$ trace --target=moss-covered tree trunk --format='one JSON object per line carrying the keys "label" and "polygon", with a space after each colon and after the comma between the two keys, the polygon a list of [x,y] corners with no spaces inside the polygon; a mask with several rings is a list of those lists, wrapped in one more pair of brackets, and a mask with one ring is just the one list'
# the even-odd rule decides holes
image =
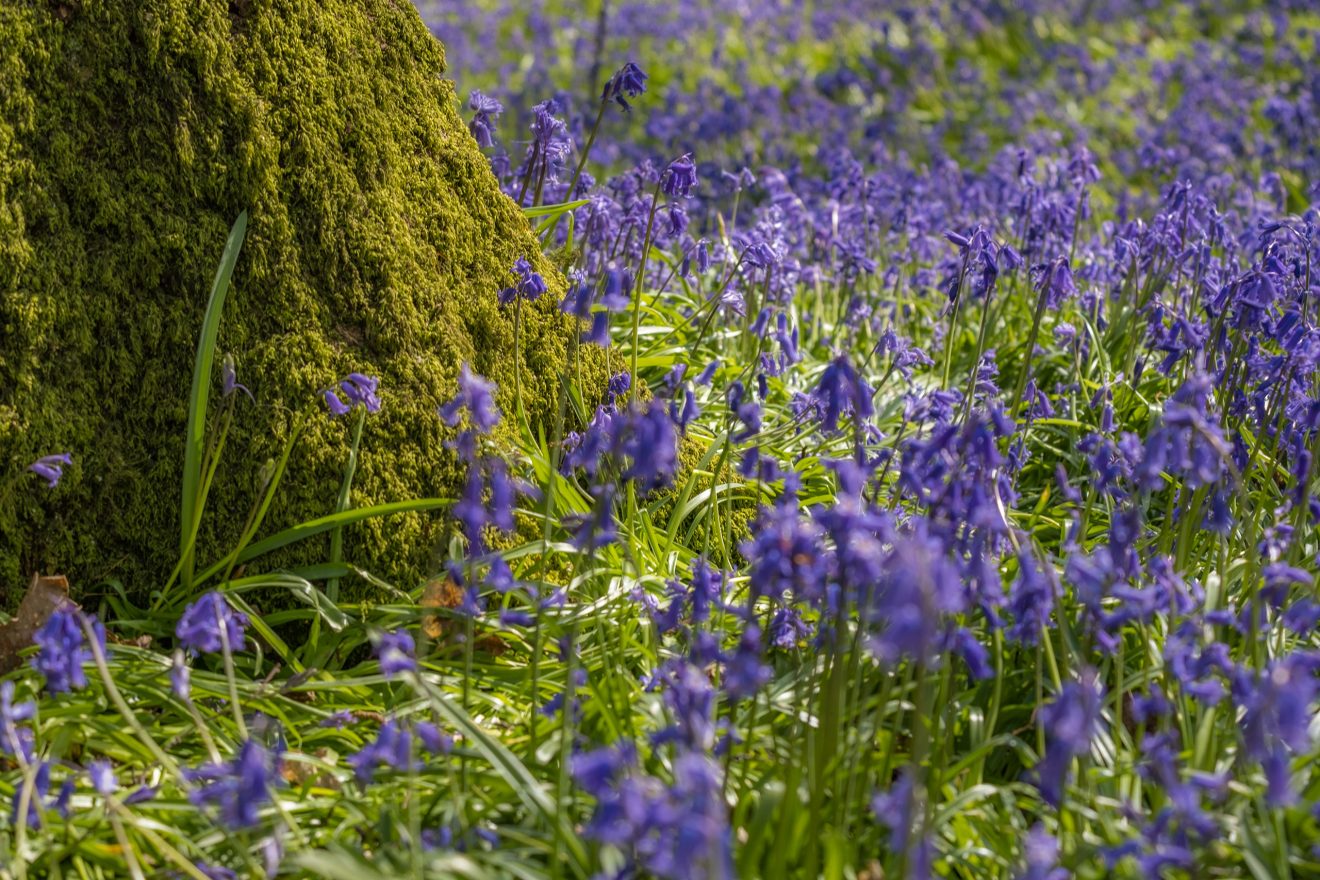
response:
{"label": "moss-covered tree trunk", "polygon": [[[0,465],[11,478],[0,502],[0,595],[9,606],[33,570],[68,572],[79,589],[113,578],[139,594],[160,584],[176,561],[183,432],[191,365],[207,294],[231,222],[246,208],[252,220],[219,335],[257,403],[240,402],[198,546],[203,563],[229,545],[249,514],[263,463],[281,450],[296,413],[310,413],[267,530],[332,511],[347,450],[349,422],[328,416],[317,395],[351,369],[379,376],[384,409],[367,423],[354,501],[364,504],[454,492],[458,472],[435,410],[453,391],[462,361],[499,382],[507,413],[512,386],[513,321],[495,300],[517,256],[541,259],[527,222],[499,187],[457,113],[453,85],[443,79],[444,53],[406,0],[63,0],[5,0],[0,9]],[[406,587],[432,567],[443,518],[409,515],[355,529],[347,542],[348,559]],[[553,292],[523,313],[524,394],[532,420],[547,418],[568,332]],[[76,463],[54,491],[21,470],[42,454],[71,451]],[[284,563],[324,558],[324,541]]]}

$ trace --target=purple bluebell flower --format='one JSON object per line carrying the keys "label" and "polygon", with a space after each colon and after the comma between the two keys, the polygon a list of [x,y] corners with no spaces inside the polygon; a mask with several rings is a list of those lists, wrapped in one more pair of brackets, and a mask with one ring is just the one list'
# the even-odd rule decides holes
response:
{"label": "purple bluebell flower", "polygon": [[339,710],[321,720],[318,724],[319,727],[335,729],[341,729],[353,723],[355,716],[351,710]]}
{"label": "purple bluebell flower", "polygon": [[871,802],[872,812],[881,823],[890,829],[889,844],[891,850],[905,857],[906,865],[905,880],[929,880],[933,877],[932,866],[934,855],[930,834],[926,829],[917,827],[921,820],[916,782],[916,771],[909,767],[902,770],[888,791],[877,794]]}
{"label": "purple bluebell flower", "polygon": [[601,297],[601,304],[610,311],[623,311],[629,308],[634,288],[634,276],[629,270],[611,267],[604,272],[604,281]]}
{"label": "purple bluebell flower", "polygon": [[449,754],[453,747],[453,739],[441,731],[435,724],[425,721],[419,721],[414,723],[412,728],[423,748],[432,754],[437,756]]}
{"label": "purple bluebell flower", "polygon": [[[47,689],[52,693],[62,693],[81,689],[87,686],[83,665],[92,661],[94,654],[87,644],[80,620],[82,612],[72,605],[67,605],[56,610],[42,627],[35,633],[33,640],[40,650],[31,660],[33,667],[45,677]],[[104,651],[104,628],[93,616],[90,621],[102,651]]]}
{"label": "purple bluebell flower", "polygon": [[402,629],[391,632],[382,632],[375,641],[375,651],[379,660],[382,674],[388,679],[410,672],[416,671],[418,667],[415,655],[415,644],[411,635]]}
{"label": "purple bluebell flower", "polygon": [[335,417],[339,417],[345,415],[351,411],[352,407],[342,401],[333,389],[328,389],[323,392],[323,399],[331,415]]}
{"label": "purple bluebell flower", "polygon": [[197,653],[214,653],[222,650],[222,629],[230,651],[240,651],[246,648],[245,633],[249,622],[246,615],[233,609],[219,592],[210,591],[186,607],[176,626],[175,635],[184,649]]}
{"label": "purple bluebell flower", "polygon": [[515,609],[503,609],[500,613],[498,620],[500,625],[505,628],[522,627],[528,627],[533,626],[535,622],[535,618],[526,612]]}
{"label": "purple bluebell flower", "polygon": [[1040,824],[1036,824],[1028,833],[1024,843],[1025,863],[1023,872],[1018,875],[1018,880],[1067,880],[1071,875],[1068,871],[1058,865],[1059,851],[1059,842]]}
{"label": "purple bluebell flower", "polygon": [[282,758],[278,752],[272,752],[253,740],[245,740],[232,760],[227,762],[206,764],[194,769],[184,768],[183,778],[194,786],[189,792],[189,800],[195,805],[216,808],[220,822],[230,829],[238,830],[255,826],[260,823],[260,810],[271,798],[271,789],[279,783]]}
{"label": "purple bluebell flower", "polygon": [[1032,271],[1037,277],[1038,288],[1047,308],[1051,310],[1057,310],[1064,300],[1076,295],[1077,290],[1067,258],[1060,257],[1050,262],[1034,266]]}
{"label": "purple bluebell flower", "polygon": [[32,749],[33,733],[31,728],[20,726],[35,717],[36,705],[33,701],[14,702],[15,684],[12,680],[0,681],[0,754],[6,754],[30,762],[33,757]]}
{"label": "purple bluebell flower", "polygon": [[597,800],[596,808],[583,833],[591,839],[624,849],[647,874],[664,880],[722,880],[733,876],[729,828],[719,769],[707,755],[684,750],[674,762],[674,779],[672,785],[638,771],[636,750],[629,742],[619,746],[574,756],[571,767],[575,783]]}
{"label": "purple bluebell flower", "polygon": [[707,365],[697,377],[694,381],[697,386],[709,385],[721,364],[721,360],[717,358]]}
{"label": "purple bluebell flower", "polygon": [[500,459],[493,459],[489,462],[490,516],[491,524],[506,534],[514,532],[515,527],[514,513],[515,505],[515,485],[508,473],[507,465]]}
{"label": "purple bluebell flower", "polygon": [[191,700],[190,685],[190,668],[186,661],[183,651],[176,649],[173,655],[170,671],[171,691],[177,698],[186,702]]}
{"label": "purple bluebell flower", "polygon": [[690,153],[673,161],[666,169],[662,177],[662,189],[665,194],[672,197],[681,198],[689,196],[692,190],[697,184],[697,169]]}
{"label": "purple bluebell flower", "polygon": [[801,613],[790,607],[785,607],[777,610],[771,622],[768,632],[771,644],[775,647],[782,649],[794,649],[811,636],[812,628],[802,617]]}
{"label": "purple bluebell flower", "polygon": [[625,98],[636,98],[645,92],[647,76],[634,62],[629,61],[613,74],[604,87],[601,97],[602,101],[614,101],[626,112],[630,111],[630,105]]}
{"label": "purple bluebell flower", "polygon": [[823,427],[828,431],[837,431],[840,415],[850,413],[860,420],[869,419],[874,413],[872,401],[874,393],[870,387],[856,372],[846,355],[840,355],[832,361],[822,374],[815,393],[823,405]]}
{"label": "purple bluebell flower", "polygon": [[356,372],[352,372],[341,382],[339,387],[351,406],[361,405],[370,413],[379,412],[381,405],[377,392],[379,385],[379,379]]}
{"label": "purple bluebell flower", "polygon": [[733,703],[753,696],[773,678],[773,670],[761,660],[761,630],[754,624],[747,624],[736,649],[726,660],[720,687]]}
{"label": "purple bluebell flower", "polygon": [[786,597],[811,602],[819,600],[826,588],[827,564],[822,531],[816,523],[802,515],[794,491],[782,494],[773,507],[762,509],[752,540],[743,544],[741,552],[750,563],[749,588],[753,598],[767,597],[781,603]]}
{"label": "purple bluebell flower", "polygon": [[1066,683],[1055,700],[1040,709],[1040,721],[1046,732],[1046,748],[1044,756],[1037,766],[1037,783],[1043,798],[1054,807],[1061,806],[1071,764],[1074,759],[1089,752],[1091,742],[1098,730],[1103,695],[1101,687],[1094,673],[1083,669],[1081,680]]}
{"label": "purple bluebell flower", "polygon": [[95,791],[103,798],[110,798],[117,789],[118,785],[110,761],[99,759],[89,763],[87,767],[87,773]]}
{"label": "purple bluebell flower", "polygon": [[662,402],[653,399],[650,404],[629,410],[616,424],[613,444],[616,454],[628,461],[623,473],[625,479],[635,480],[644,491],[654,489],[669,483],[677,469],[677,434],[673,423],[666,412]]}
{"label": "purple bluebell flower", "polygon": [[59,816],[67,821],[71,813],[71,800],[77,786],[71,774],[65,778],[61,785],[56,797],[51,801],[51,807]]}
{"label": "purple bluebell flower", "polygon": [[28,466],[28,470],[47,481],[48,488],[56,488],[63,475],[63,468],[72,465],[72,457],[70,453],[61,453],[44,456]]}
{"label": "purple bluebell flower", "polygon": [[458,381],[458,393],[453,399],[440,407],[439,415],[451,427],[458,426],[462,410],[467,409],[473,426],[479,433],[488,433],[499,423],[501,416],[494,399],[495,384],[471,372],[466,362],[462,367]]}
{"label": "purple bluebell flower", "polygon": [[523,257],[519,257],[515,262],[512,272],[516,277],[515,285],[501,291],[498,298],[501,305],[507,305],[520,298],[535,302],[548,288],[543,278],[538,272],[534,271],[529,261]]}
{"label": "purple bluebell flower", "polygon": [[1013,623],[1008,630],[1009,638],[1026,645],[1036,645],[1045,629],[1049,627],[1054,605],[1055,596],[1060,589],[1052,567],[1040,568],[1032,553],[1024,549],[1018,556],[1018,574],[1010,587],[1009,596],[1009,607],[1013,614]]}
{"label": "purple bluebell flower", "polygon": [[255,402],[255,398],[247,387],[237,381],[235,360],[232,354],[226,354],[222,364],[222,397],[231,397],[240,390]]}
{"label": "purple bluebell flower", "polygon": [[123,806],[130,806],[154,800],[159,793],[159,786],[148,786],[144,785],[139,787],[132,792],[125,796],[122,800]]}
{"label": "purple bluebell flower", "polygon": [[469,97],[469,108],[474,111],[474,115],[468,126],[470,132],[481,148],[488,148],[494,146],[494,136],[495,124],[504,109],[502,104],[497,100],[484,94],[478,90],[471,90]]}
{"label": "purple bluebell flower", "polygon": [[611,376],[607,382],[607,401],[612,404],[618,399],[626,395],[631,385],[631,374],[622,371]]}
{"label": "purple bluebell flower", "polygon": [[[40,828],[44,799],[49,795],[51,763],[41,760],[33,777],[25,821],[29,828]],[[21,778],[15,787],[11,803],[11,813],[10,824],[12,828],[20,822],[20,812],[25,783]]]}

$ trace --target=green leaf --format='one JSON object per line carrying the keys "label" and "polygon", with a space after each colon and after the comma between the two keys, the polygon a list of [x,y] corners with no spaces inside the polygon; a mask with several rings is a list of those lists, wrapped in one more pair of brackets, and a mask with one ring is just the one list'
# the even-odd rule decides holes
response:
{"label": "green leaf", "polygon": [[188,410],[180,519],[180,553],[183,558],[181,575],[184,586],[191,588],[193,571],[193,550],[191,538],[195,531],[204,500],[201,496],[202,467],[204,452],[206,414],[220,320],[231,279],[246,233],[248,216],[244,210],[236,220],[229,235],[211,290],[196,353]]}
{"label": "green leaf", "polygon": [[[283,547],[321,534],[337,527],[345,526],[375,518],[401,513],[432,510],[452,504],[449,499],[430,498],[390,503],[340,512],[304,522],[246,547],[236,558],[236,564],[246,562]],[[215,574],[226,564],[227,560],[223,560],[205,571],[198,579],[203,580]]]}

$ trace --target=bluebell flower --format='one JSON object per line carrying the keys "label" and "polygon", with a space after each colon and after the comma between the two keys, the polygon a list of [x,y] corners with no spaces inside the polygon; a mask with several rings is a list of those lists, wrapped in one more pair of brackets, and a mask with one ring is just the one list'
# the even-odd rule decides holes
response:
{"label": "bluebell flower", "polygon": [[699,416],[701,411],[696,401],[695,394],[691,388],[685,388],[683,398],[683,403],[680,408],[677,398],[670,403],[670,417],[681,433],[686,434],[687,427]]}
{"label": "bluebell flower", "polygon": [[63,468],[72,464],[72,456],[68,452],[44,456],[28,466],[28,470],[47,481],[48,488],[55,488],[58,484],[63,475]]}
{"label": "bluebell flower", "polygon": [[342,401],[333,389],[329,389],[323,392],[323,399],[331,415],[337,417],[345,415],[351,411],[352,407]]}
{"label": "bluebell flower", "polygon": [[462,410],[467,409],[473,426],[479,433],[489,433],[498,423],[501,417],[494,400],[495,384],[471,372],[466,362],[461,368],[458,384],[458,393],[453,399],[440,407],[439,414],[446,424],[452,427],[459,423]]}
{"label": "bluebell flower", "polygon": [[502,627],[510,628],[515,627],[528,627],[533,626],[535,622],[535,618],[526,612],[515,609],[502,609],[498,618],[499,622]]}
{"label": "bluebell flower", "polygon": [[189,791],[189,799],[194,805],[216,808],[220,822],[230,829],[238,830],[255,826],[260,823],[260,808],[271,800],[271,788],[279,783],[280,754],[268,750],[254,740],[246,740],[241,745],[237,754],[228,762],[206,764],[194,769],[186,768],[182,771],[184,779],[195,786]]}
{"label": "bluebell flower", "polygon": [[702,371],[694,381],[697,386],[709,385],[721,364],[721,360],[717,358],[705,366]]}
{"label": "bluebell flower", "polygon": [[28,763],[33,759],[32,745],[33,741],[33,733],[30,728],[19,726],[35,717],[36,705],[33,701],[14,702],[15,684],[12,680],[0,681],[0,753],[16,757]]}
{"label": "bluebell flower", "polygon": [[1091,741],[1098,731],[1103,696],[1102,689],[1094,673],[1084,669],[1079,680],[1065,683],[1055,700],[1040,708],[1040,722],[1046,732],[1046,751],[1037,768],[1037,784],[1044,799],[1055,808],[1061,806],[1072,760],[1089,753]]}
{"label": "bluebell flower", "polygon": [[516,277],[515,286],[503,289],[500,293],[498,299],[501,305],[507,305],[520,298],[535,302],[548,288],[542,276],[533,269],[529,261],[523,257],[519,257],[515,262],[512,272]]}
{"label": "bluebell flower", "polygon": [[[80,623],[81,612],[70,604],[56,610],[47,621],[34,635],[33,640],[40,650],[31,660],[32,667],[45,676],[47,689],[52,693],[62,693],[81,689],[87,686],[83,665],[93,660],[93,653],[86,643],[84,631]],[[103,652],[104,650],[104,627],[93,617],[89,620]]]}
{"label": "bluebell flower", "polygon": [[827,573],[827,563],[821,527],[800,512],[795,491],[784,492],[772,507],[762,509],[751,539],[739,548],[750,564],[748,583],[753,599],[765,597],[781,603],[786,597],[814,603],[823,596]]}
{"label": "bluebell flower", "polygon": [[623,472],[624,478],[636,481],[643,490],[655,489],[668,483],[677,471],[677,433],[661,401],[654,400],[648,405],[640,405],[630,410],[616,423],[613,440],[614,453],[627,462]]}
{"label": "bluebell flower", "polygon": [[176,626],[175,634],[182,648],[198,653],[214,653],[222,650],[222,627],[230,651],[240,651],[246,648],[245,633],[249,622],[246,615],[233,609],[219,592],[210,591],[186,607]]}
{"label": "bluebell flower", "polygon": [[404,673],[416,671],[418,667],[415,655],[415,644],[411,635],[402,629],[391,632],[383,632],[375,640],[375,651],[379,660],[382,673],[388,680]]}
{"label": "bluebell flower", "polygon": [[118,787],[111,763],[103,758],[89,762],[87,769],[88,776],[95,791],[103,798],[109,798],[114,794]]}
{"label": "bluebell flower", "polygon": [[610,376],[607,382],[607,402],[612,404],[618,399],[626,395],[631,386],[632,378],[629,373],[621,371]]}
{"label": "bluebell flower", "polygon": [[874,393],[868,384],[857,374],[846,355],[840,355],[834,359],[822,374],[815,393],[823,404],[823,426],[828,432],[837,430],[840,416],[849,412],[858,420],[869,419],[874,413],[872,401]]}
{"label": "bluebell flower", "polygon": [[337,389],[329,389],[321,393],[322,397],[332,417],[338,417],[348,414],[355,407],[361,405],[370,413],[378,412],[382,406],[377,395],[379,379],[354,372],[339,382]]}
{"label": "bluebell flower", "polygon": [[790,607],[785,607],[777,610],[771,622],[768,632],[771,644],[775,647],[782,649],[794,649],[811,636],[812,627],[804,621],[801,615],[797,610]]}
{"label": "bluebell flower", "polygon": [[182,650],[176,650],[173,656],[170,671],[171,691],[177,698],[186,702],[191,700],[190,687],[190,670]]}
{"label": "bluebell flower", "polygon": [[690,153],[671,162],[664,172],[662,179],[662,189],[665,194],[672,197],[687,197],[697,184],[697,170]]}
{"label": "bluebell flower", "polygon": [[230,397],[240,391],[248,395],[249,399],[255,401],[250,389],[237,381],[235,360],[232,354],[226,354],[222,366],[222,397]]}
{"label": "bluebell flower", "polygon": [[602,101],[614,101],[626,112],[630,110],[630,105],[625,98],[636,98],[645,92],[647,76],[635,63],[629,61],[613,74],[604,86],[601,97]]}
{"label": "bluebell flower", "polygon": [[504,109],[502,104],[497,100],[484,94],[478,90],[471,90],[469,97],[469,108],[474,111],[474,115],[468,126],[470,132],[481,148],[488,148],[494,146],[494,136],[495,124]]}
{"label": "bluebell flower", "polygon": [[732,655],[726,659],[720,687],[731,701],[735,703],[753,696],[773,678],[773,670],[761,659],[761,630],[754,624],[747,624]]}
{"label": "bluebell flower", "polygon": [[321,720],[317,725],[322,728],[341,729],[353,723],[355,718],[354,713],[350,710],[338,710]]}
{"label": "bluebell flower", "polygon": [[1024,844],[1025,858],[1024,870],[1018,875],[1018,880],[1068,880],[1072,875],[1058,864],[1059,850],[1058,841],[1038,822],[1028,833]]}
{"label": "bluebell flower", "polygon": [[[29,828],[40,828],[44,799],[49,795],[51,763],[47,761],[40,761],[33,778],[25,821]],[[11,804],[11,814],[10,823],[11,827],[17,826],[20,820],[21,802],[26,782],[20,778],[15,786]]]}
{"label": "bluebell flower", "polygon": [[453,739],[441,731],[435,724],[425,721],[418,721],[413,724],[412,728],[423,748],[432,754],[438,756],[450,754],[453,747]]}
{"label": "bluebell flower", "polygon": [[379,379],[356,372],[352,372],[341,382],[339,387],[351,406],[361,405],[370,413],[380,412],[381,404],[377,395]]}

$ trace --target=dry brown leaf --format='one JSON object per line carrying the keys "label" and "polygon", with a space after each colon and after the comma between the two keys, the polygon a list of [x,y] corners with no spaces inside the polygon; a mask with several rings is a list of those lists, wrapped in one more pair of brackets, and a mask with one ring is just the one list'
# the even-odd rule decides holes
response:
{"label": "dry brown leaf", "polygon": [[[439,609],[452,610],[462,603],[462,592],[452,578],[447,576],[433,578],[425,584],[420,604],[425,609]],[[422,631],[429,638],[436,640],[443,639],[453,626],[452,620],[443,615],[424,611],[422,619]]]}
{"label": "dry brown leaf", "polygon": [[20,653],[32,644],[33,636],[58,608],[69,601],[69,586],[66,578],[62,575],[42,576],[38,574],[33,579],[13,619],[0,627],[0,674],[8,673],[21,665]]}
{"label": "dry brown leaf", "polygon": [[[458,608],[463,602],[463,592],[451,577],[445,576],[430,579],[424,587],[420,604],[424,610],[421,625],[422,632],[428,638],[437,642],[447,641],[461,634],[461,624],[451,616],[424,609],[436,609],[442,612]],[[476,650],[496,656],[502,655],[507,648],[505,643],[496,633],[486,633],[478,636],[475,642]]]}
{"label": "dry brown leaf", "polygon": [[[340,790],[341,786],[337,778],[332,774],[308,762],[296,760],[287,760],[291,756],[295,756],[301,753],[291,752],[286,754],[286,759],[281,766],[281,775],[286,783],[301,786],[309,782],[314,786],[334,790]],[[330,754],[327,749],[322,748],[315,751],[314,756],[323,761],[329,760]]]}

